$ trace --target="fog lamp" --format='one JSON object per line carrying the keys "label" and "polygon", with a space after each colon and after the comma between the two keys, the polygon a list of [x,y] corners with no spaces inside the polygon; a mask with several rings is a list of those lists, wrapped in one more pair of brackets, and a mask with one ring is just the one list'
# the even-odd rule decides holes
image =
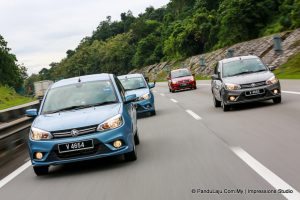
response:
{"label": "fog lamp", "polygon": [[278,94],[280,92],[276,89],[274,90],[273,91],[274,94]]}
{"label": "fog lamp", "polygon": [[230,98],[230,101],[234,101],[236,98],[234,96],[230,96],[229,100]]}
{"label": "fog lamp", "polygon": [[39,152],[35,153],[35,158],[39,160],[41,160],[43,157],[43,153]]}
{"label": "fog lamp", "polygon": [[122,142],[120,140],[116,140],[115,142],[114,140],[113,146],[116,148],[120,148],[122,146]]}

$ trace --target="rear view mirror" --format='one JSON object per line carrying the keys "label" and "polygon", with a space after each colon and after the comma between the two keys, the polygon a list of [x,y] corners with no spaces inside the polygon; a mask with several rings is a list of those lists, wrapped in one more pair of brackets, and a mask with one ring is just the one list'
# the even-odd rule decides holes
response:
{"label": "rear view mirror", "polygon": [[148,83],[149,88],[151,89],[155,87],[155,83]]}
{"label": "rear view mirror", "polygon": [[26,110],[26,116],[29,117],[36,117],[38,115],[37,110],[38,109],[28,109],[30,110]]}
{"label": "rear view mirror", "polygon": [[268,67],[270,71],[273,71],[278,68],[275,66],[268,66]]}
{"label": "rear view mirror", "polygon": [[218,80],[219,78],[220,77],[216,74],[212,74],[214,75],[211,75],[211,79],[214,80]]}
{"label": "rear view mirror", "polygon": [[129,95],[125,97],[125,103],[130,103],[136,101],[137,97],[135,94],[131,94],[133,95]]}

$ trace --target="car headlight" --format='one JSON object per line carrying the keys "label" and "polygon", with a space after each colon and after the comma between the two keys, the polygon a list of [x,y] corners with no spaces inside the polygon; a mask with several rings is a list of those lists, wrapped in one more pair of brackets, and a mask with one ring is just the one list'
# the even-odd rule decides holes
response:
{"label": "car headlight", "polygon": [[274,76],[272,77],[266,81],[266,84],[269,85],[276,84],[278,81],[278,79]]}
{"label": "car headlight", "polygon": [[48,140],[53,138],[53,137],[50,132],[45,131],[37,128],[32,127],[30,133],[30,138],[33,140]]}
{"label": "car headlight", "polygon": [[227,83],[226,82],[225,87],[227,90],[236,90],[241,89],[241,86],[237,84],[233,84]]}
{"label": "car headlight", "polygon": [[148,94],[145,94],[139,97],[138,100],[139,101],[143,100],[147,100],[150,99],[151,96],[150,93],[146,93]]}
{"label": "car headlight", "polygon": [[119,114],[109,119],[102,123],[97,127],[97,131],[101,131],[114,129],[120,127],[123,123],[123,119],[121,115]]}
{"label": "car headlight", "polygon": [[175,81],[170,82],[173,84],[177,84],[177,82]]}

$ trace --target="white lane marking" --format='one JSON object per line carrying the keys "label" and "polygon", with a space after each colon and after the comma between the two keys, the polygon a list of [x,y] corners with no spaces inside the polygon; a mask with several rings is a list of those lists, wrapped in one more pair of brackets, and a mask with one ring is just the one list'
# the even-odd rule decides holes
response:
{"label": "white lane marking", "polygon": [[198,115],[192,111],[190,110],[186,110],[187,113],[191,115],[191,116],[197,120],[201,120],[202,118]]}
{"label": "white lane marking", "polygon": [[300,92],[288,91],[282,91],[282,93],[295,94],[296,94],[300,95]]}
{"label": "white lane marking", "polygon": [[165,94],[164,93],[160,93],[161,96],[165,96]]}
{"label": "white lane marking", "polygon": [[31,161],[28,161],[13,172],[4,178],[0,181],[0,189],[5,185],[16,177],[20,174],[30,166],[31,166]]}
{"label": "white lane marking", "polygon": [[197,84],[197,86],[210,86],[212,84]]}
{"label": "white lane marking", "polygon": [[174,99],[170,99],[172,102],[177,103],[178,103],[178,101]]}
{"label": "white lane marking", "polygon": [[293,193],[280,193],[283,195],[289,200],[299,200],[300,196],[299,192],[292,187],[275,174],[264,166],[249,154],[241,148],[239,147],[231,147],[231,150],[241,159],[257,173],[269,183],[276,189],[278,190],[280,189],[285,190],[289,189],[293,191]]}

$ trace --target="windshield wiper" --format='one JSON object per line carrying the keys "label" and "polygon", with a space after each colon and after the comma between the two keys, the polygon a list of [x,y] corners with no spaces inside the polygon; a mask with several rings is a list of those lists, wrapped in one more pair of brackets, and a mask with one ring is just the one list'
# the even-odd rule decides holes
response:
{"label": "windshield wiper", "polygon": [[60,109],[54,111],[50,111],[43,113],[46,114],[51,114],[55,113],[60,112],[71,110],[84,108],[86,106],[82,105],[78,105],[76,106],[72,106]]}
{"label": "windshield wiper", "polygon": [[107,101],[98,103],[92,104],[90,104],[84,105],[84,108],[93,107],[105,105],[117,103],[117,101]]}
{"label": "windshield wiper", "polygon": [[126,91],[134,90],[146,88],[147,87],[143,86],[141,87],[130,89],[126,89]]}
{"label": "windshield wiper", "polygon": [[241,72],[236,74],[231,75],[231,76],[235,76],[245,74],[253,73],[253,71],[243,71],[245,72]]}
{"label": "windshield wiper", "polygon": [[110,104],[117,103],[117,101],[105,101],[107,102],[102,102],[93,104],[81,105],[76,106],[72,106],[60,109],[53,111],[46,112],[43,114],[50,114],[66,111],[71,110],[75,110],[87,108],[92,107],[100,106]]}
{"label": "windshield wiper", "polygon": [[266,69],[261,69],[256,71],[251,71],[254,73],[259,72],[266,71]]}

